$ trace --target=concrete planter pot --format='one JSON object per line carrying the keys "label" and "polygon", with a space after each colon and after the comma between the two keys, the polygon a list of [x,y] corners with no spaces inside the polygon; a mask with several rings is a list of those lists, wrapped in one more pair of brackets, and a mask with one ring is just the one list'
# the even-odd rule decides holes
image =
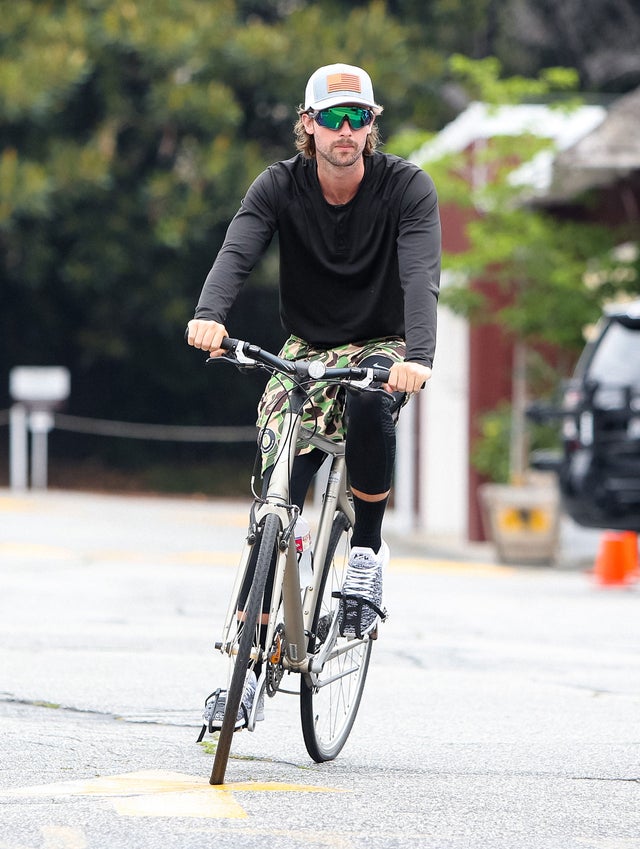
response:
{"label": "concrete planter pot", "polygon": [[559,539],[559,494],[555,485],[525,484],[521,485],[485,484],[478,487],[485,533],[495,546],[499,559],[506,563],[537,564],[549,564],[555,561]]}

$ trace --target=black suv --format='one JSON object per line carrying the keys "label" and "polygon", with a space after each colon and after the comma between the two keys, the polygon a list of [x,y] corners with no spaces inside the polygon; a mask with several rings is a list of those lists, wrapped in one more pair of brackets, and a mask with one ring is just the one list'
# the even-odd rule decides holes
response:
{"label": "black suv", "polygon": [[532,420],[559,418],[562,423],[562,452],[560,456],[540,455],[531,457],[535,468],[552,469],[557,472],[564,506],[568,514],[582,526],[640,532],[640,300],[607,309],[598,325],[595,338],[587,344],[579,360],[572,378],[564,384],[560,404],[554,409],[533,405],[529,412]]}

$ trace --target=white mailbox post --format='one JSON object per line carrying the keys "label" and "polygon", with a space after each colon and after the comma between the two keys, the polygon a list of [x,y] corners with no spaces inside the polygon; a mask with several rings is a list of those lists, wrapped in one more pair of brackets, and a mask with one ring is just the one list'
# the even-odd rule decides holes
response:
{"label": "white mailbox post", "polygon": [[31,429],[31,486],[43,490],[47,485],[48,445],[48,433],[54,426],[53,410],[70,395],[70,373],[66,367],[40,367],[22,366],[11,369],[9,384],[10,393],[15,402],[10,411],[10,483],[12,489],[26,489],[28,485],[28,430]]}

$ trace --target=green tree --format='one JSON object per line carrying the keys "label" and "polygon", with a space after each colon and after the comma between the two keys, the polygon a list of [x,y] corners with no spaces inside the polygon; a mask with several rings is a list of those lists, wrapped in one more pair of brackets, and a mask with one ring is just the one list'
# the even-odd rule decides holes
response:
{"label": "green tree", "polygon": [[[511,295],[507,305],[497,310],[481,291],[464,283],[447,289],[444,299],[455,309],[478,321],[496,321],[512,334],[528,342],[544,342],[576,350],[581,347],[584,327],[598,318],[604,302],[625,294],[638,294],[640,283],[635,273],[623,273],[635,260],[617,256],[614,248],[634,233],[555,214],[538,204],[519,175],[523,164],[544,151],[553,152],[553,140],[539,136],[523,134],[492,138],[475,162],[487,178],[470,192],[463,157],[447,158],[428,166],[436,175],[442,203],[452,200],[472,211],[465,229],[469,246],[464,252],[444,254],[445,267],[466,280],[489,276]],[[516,77],[501,79],[501,64],[493,58],[476,62],[463,57],[452,57],[452,67],[478,98],[489,104],[515,103],[547,94],[552,102],[558,91],[568,91],[576,77],[565,69],[546,69],[535,79]],[[573,110],[578,104],[577,99],[556,101],[555,108]]]}
{"label": "green tree", "polygon": [[[389,135],[404,124],[419,125],[424,117],[423,81],[443,64],[433,52],[415,45],[415,36],[389,17],[381,1],[352,9],[346,16],[340,8],[301,4],[152,0],[81,0],[43,3],[25,0],[4,9],[0,69],[0,239],[3,250],[1,355],[4,363],[60,361],[74,366],[74,401],[80,411],[104,412],[118,406],[132,417],[147,417],[154,408],[166,419],[168,408],[151,402],[161,394],[178,401],[199,385],[184,377],[186,351],[176,360],[175,344],[185,319],[189,317],[201,282],[248,183],[268,162],[293,154],[291,129],[307,76],[317,64],[347,57],[372,69],[382,101],[393,103],[382,130]],[[255,276],[258,283],[276,282],[272,263]],[[96,371],[110,387],[100,398],[94,391]],[[198,416],[220,415],[212,401]],[[78,392],[84,375],[90,391],[82,398]],[[150,375],[147,363],[151,350],[156,367]],[[173,403],[181,416],[185,405]]]}
{"label": "green tree", "polygon": [[[222,54],[234,20],[232,3],[186,3],[156,2],[49,3],[19,3],[5,9],[0,90],[4,142],[0,163],[0,234],[6,259],[3,270],[3,344],[5,355],[33,361],[59,360],[74,364],[77,379],[107,362],[120,374],[110,387],[110,398],[91,393],[91,404],[106,409],[136,395],[141,403],[122,404],[137,416],[150,407],[150,397],[163,391],[178,323],[183,322],[193,297],[192,280],[203,277],[203,253],[194,256],[194,246],[220,234],[236,206],[236,184],[248,181],[264,163],[256,143],[233,144],[245,117],[236,96],[209,57]],[[149,375],[150,354],[158,368]]]}
{"label": "green tree", "polygon": [[[375,80],[377,97],[387,107],[380,121],[383,140],[398,139],[399,150],[408,155],[421,132],[439,130],[461,107],[460,88],[445,60],[456,49],[481,57],[504,43],[505,19],[496,0],[371,1],[313,0],[23,0],[4,4],[0,32],[0,407],[7,406],[7,370],[17,363],[62,363],[73,370],[70,412],[111,418],[186,423],[246,423],[260,388],[230,374],[216,378],[226,404],[211,389],[211,376],[182,342],[182,332],[207,271],[248,183],[267,163],[293,154],[291,129],[306,78],[319,64],[343,60],[365,65]],[[274,346],[282,336],[277,314],[277,267],[271,254],[253,276],[250,295],[244,295],[232,317],[233,330]]]}
{"label": "green tree", "polygon": [[[486,176],[485,182],[470,191],[464,157],[427,166],[431,172],[437,171],[436,181],[443,204],[452,199],[459,205],[466,203],[470,212],[466,229],[468,247],[460,253],[444,255],[444,266],[462,282],[445,289],[443,301],[475,322],[498,324],[515,342],[513,372],[514,395],[511,450],[511,476],[516,482],[522,479],[526,464],[524,410],[527,392],[527,364],[530,349],[544,342],[576,353],[583,344],[583,328],[598,319],[604,302],[622,293],[639,293],[638,275],[621,273],[628,264],[616,258],[614,247],[630,235],[622,231],[554,215],[531,202],[526,188],[517,177],[523,163],[552,144],[551,140],[525,135],[493,137],[476,164]],[[452,68],[476,96],[490,104],[518,102],[527,97],[554,96],[555,89],[568,90],[570,78],[565,69],[550,69],[531,80],[520,77],[500,79],[501,64],[493,58],[475,62],[463,57],[453,57]],[[490,282],[502,292],[501,305],[497,305],[493,290],[473,283],[479,281]]]}
{"label": "green tree", "polygon": [[[241,3],[234,0],[47,0],[27,0],[4,7],[0,35],[0,407],[6,406],[9,367],[18,364],[64,364],[73,372],[69,412],[98,417],[197,424],[248,423],[260,384],[238,380],[233,370],[220,370],[213,393],[211,375],[181,338],[202,282],[247,185],[269,162],[294,154],[292,128],[307,77],[318,64],[347,58],[371,68],[382,102],[398,102],[385,118],[384,134],[423,119],[423,79],[439,67],[437,54],[417,44],[415,35],[389,16],[381,1],[350,9],[299,3]],[[283,338],[277,315],[276,266],[271,255],[253,275],[250,296],[243,296],[229,321],[232,329],[273,347]],[[144,456],[147,447],[122,442],[113,452]]]}

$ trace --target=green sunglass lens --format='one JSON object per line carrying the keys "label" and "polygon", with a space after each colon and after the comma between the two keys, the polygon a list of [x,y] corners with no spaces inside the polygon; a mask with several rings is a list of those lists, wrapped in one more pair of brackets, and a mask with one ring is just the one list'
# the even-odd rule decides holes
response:
{"label": "green sunglass lens", "polygon": [[316,113],[315,118],[316,122],[321,126],[334,130],[340,129],[346,117],[352,129],[360,129],[370,123],[372,119],[372,114],[369,109],[359,108],[334,107],[322,110]]}

